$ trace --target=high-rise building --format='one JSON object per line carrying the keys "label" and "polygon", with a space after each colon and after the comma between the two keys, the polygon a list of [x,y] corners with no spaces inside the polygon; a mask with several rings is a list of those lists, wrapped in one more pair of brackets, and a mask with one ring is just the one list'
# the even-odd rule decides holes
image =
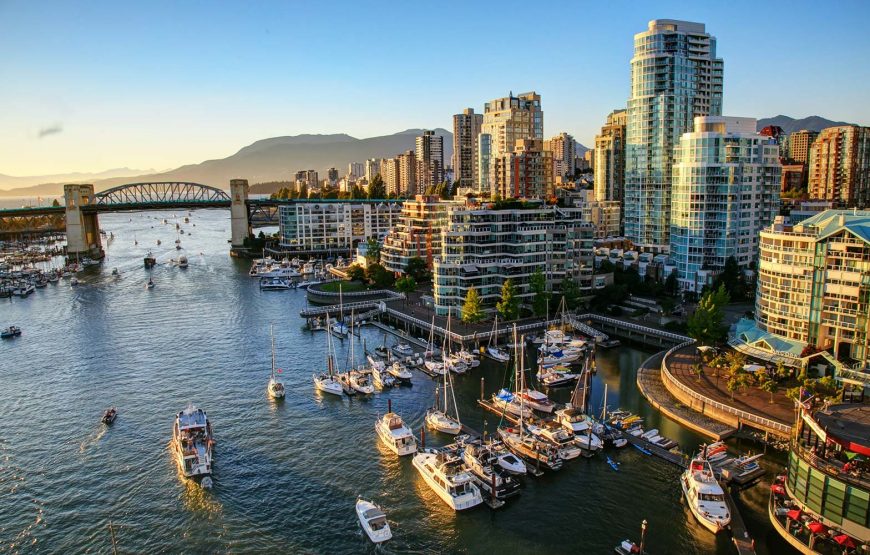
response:
{"label": "high-rise building", "polygon": [[353,182],[365,176],[365,171],[364,164],[360,162],[352,162],[348,164],[348,178],[349,176]]}
{"label": "high-rise building", "polygon": [[443,136],[435,135],[434,131],[428,130],[416,138],[415,150],[417,185],[421,192],[444,181]]}
{"label": "high-rise building", "polygon": [[755,319],[738,323],[730,342],[735,348],[766,360],[779,357],[791,366],[801,366],[807,347],[831,352],[835,359],[847,362],[847,369],[857,363],[870,368],[870,237],[867,232],[870,227],[870,211],[844,210],[828,210],[810,217],[793,226],[786,223],[785,217],[779,215],[773,225],[761,231],[758,282],[755,307]]}
{"label": "high-rise building", "polygon": [[404,273],[410,259],[416,257],[422,258],[431,270],[434,256],[440,254],[441,242],[441,230],[446,214],[447,208],[450,203],[433,196],[416,195],[413,199],[404,201],[399,222],[386,236],[381,251],[381,262],[387,270],[397,273]]}
{"label": "high-rise building", "polygon": [[831,201],[846,207],[870,207],[870,127],[850,126],[842,126],[824,129],[815,140],[810,151],[808,188],[810,198]]}
{"label": "high-rise building", "polygon": [[758,234],[764,226],[770,225],[779,210],[780,169],[779,147],[774,139],[757,134],[755,118],[741,118],[717,116],[702,116],[695,118],[694,132],[682,134],[674,160],[671,205],[671,255],[677,266],[677,278],[682,291],[701,291],[723,269],[728,258],[733,257],[741,269],[749,269],[758,255]]}
{"label": "high-rise building", "polygon": [[475,114],[473,108],[466,108],[462,113],[453,116],[453,161],[454,179],[459,182],[458,187],[476,189],[479,183],[477,155],[478,139],[483,121],[483,114]]}
{"label": "high-rise building", "polygon": [[364,165],[365,169],[364,173],[366,181],[370,184],[374,177],[374,176],[381,173],[380,159],[373,158],[365,161]]}
{"label": "high-rise building", "polygon": [[595,137],[594,162],[594,182],[595,200],[600,201],[622,201],[625,176],[625,146],[627,115],[626,110],[615,110],[607,116],[606,124],[602,128],[600,134]]}
{"label": "high-rise building", "polygon": [[491,179],[492,159],[492,137],[487,133],[482,133],[478,135],[477,148],[477,175],[478,181],[476,185],[477,190],[481,195],[488,196],[496,195],[493,187]]}
{"label": "high-rise building", "polygon": [[301,190],[303,186],[310,190],[319,189],[319,179],[318,172],[314,170],[301,170],[296,172],[295,176],[296,186],[297,190]]}
{"label": "high-rise building", "polygon": [[330,186],[336,186],[339,178],[339,172],[336,168],[332,167],[327,170],[327,178]]}
{"label": "high-rise building", "polygon": [[528,203],[522,207],[497,208],[493,205],[468,203],[449,206],[443,227],[441,249],[433,264],[433,286],[435,310],[438,314],[457,313],[469,290],[474,286],[486,308],[491,309],[500,298],[501,287],[506,279],[510,278],[522,302],[529,302],[535,294],[530,285],[530,279],[538,270],[544,274],[549,290],[558,289],[565,278],[579,281],[581,290],[591,292],[593,280],[592,273],[594,262],[594,225],[583,220],[579,209]]}
{"label": "high-rise building", "polygon": [[788,134],[787,147],[787,158],[792,161],[804,164],[808,164],[810,150],[815,140],[819,136],[819,132],[806,130],[802,130]]}
{"label": "high-rise building", "polygon": [[403,193],[400,184],[400,177],[399,160],[396,158],[380,159],[380,173],[387,195],[397,196]]}
{"label": "high-rise building", "polygon": [[415,152],[414,150],[410,150],[396,156],[398,181],[397,186],[398,186],[397,193],[400,196],[409,197],[418,194],[417,166]]}
{"label": "high-rise building", "polygon": [[281,205],[279,209],[279,230],[280,242],[283,247],[298,251],[327,253],[331,251],[348,252],[355,246],[371,237],[381,238],[398,223],[402,204],[398,201],[366,200],[341,201],[317,199],[307,199]]}
{"label": "high-rise building", "polygon": [[550,151],[552,155],[553,178],[555,182],[556,178],[568,176],[573,179],[575,167],[575,156],[576,142],[572,136],[565,132],[563,132],[558,135],[544,142],[544,149]]}
{"label": "high-rise building", "polygon": [[554,192],[553,186],[552,153],[543,149],[543,141],[536,139],[518,139],[512,151],[498,156],[494,156],[491,163],[492,189],[503,198],[543,199],[552,196]]}
{"label": "high-rise building", "polygon": [[723,60],[716,57],[716,39],[706,32],[704,24],[673,20],[654,20],[649,22],[648,30],[634,36],[634,56],[631,61],[631,96],[628,101],[628,119],[627,123],[624,218],[625,236],[644,250],[665,251],[669,245],[673,152],[682,134],[692,129],[693,117],[721,114]]}
{"label": "high-rise building", "polygon": [[543,112],[541,108],[541,96],[533,92],[520,94],[516,97],[512,95],[485,103],[481,133],[489,134],[491,138],[491,156],[497,156],[512,152],[519,140],[531,138],[543,140]]}

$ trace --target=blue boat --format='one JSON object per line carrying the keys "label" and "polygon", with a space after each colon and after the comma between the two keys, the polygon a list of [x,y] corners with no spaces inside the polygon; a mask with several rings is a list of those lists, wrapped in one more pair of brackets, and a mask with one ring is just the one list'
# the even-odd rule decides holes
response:
{"label": "blue boat", "polygon": [[651,455],[653,453],[647,449],[637,444],[632,444],[634,447],[643,453],[647,455]]}
{"label": "blue boat", "polygon": [[613,470],[618,471],[619,469],[618,467],[619,463],[615,461],[614,461],[608,456],[606,459],[607,463],[610,465]]}

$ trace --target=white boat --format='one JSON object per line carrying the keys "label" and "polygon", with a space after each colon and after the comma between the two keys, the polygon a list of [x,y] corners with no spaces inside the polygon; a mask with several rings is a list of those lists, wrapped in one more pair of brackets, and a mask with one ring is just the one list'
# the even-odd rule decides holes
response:
{"label": "white boat", "polygon": [[480,366],[480,361],[476,355],[464,349],[457,352],[456,354],[463,363],[469,368],[474,368]]}
{"label": "white boat", "polygon": [[375,422],[375,430],[382,442],[391,450],[399,456],[414,454],[417,450],[416,440],[411,430],[404,423],[399,415],[393,412],[389,412]]}
{"label": "white boat", "polygon": [[454,373],[458,374],[462,374],[466,372],[469,366],[463,361],[461,357],[456,354],[449,354],[445,353],[444,358],[444,365],[446,369]]}
{"label": "white boat", "polygon": [[179,268],[187,268],[189,265],[188,259],[185,255],[181,255],[178,259],[177,263]]}
{"label": "white boat", "polygon": [[[150,277],[149,280],[146,285],[146,289],[152,289],[156,286],[155,285],[152,279]],[[75,284],[73,283],[71,282],[71,284]]]}
{"label": "white boat", "polygon": [[173,440],[172,444],[178,465],[185,477],[200,480],[201,485],[205,488],[211,488],[212,460],[214,443],[211,426],[205,411],[190,404],[188,408],[177,413],[173,429]]}
{"label": "white boat", "polygon": [[556,449],[559,457],[564,460],[568,460],[576,458],[582,454],[581,448],[576,444],[574,435],[563,428],[558,426],[536,425],[528,424],[527,429],[531,434],[541,440],[552,444]]}
{"label": "white boat", "polygon": [[555,405],[552,400],[549,399],[547,395],[534,389],[527,388],[519,391],[518,395],[522,397],[525,404],[534,409],[542,412],[549,413],[553,412]]}
{"label": "white boat", "polygon": [[[334,351],[332,343],[331,335],[327,332],[327,371],[318,375],[313,373],[312,377],[314,382],[315,390],[326,393],[342,396],[344,392],[342,385],[338,380],[335,375]],[[327,321],[329,321],[329,315],[327,314]]]}
{"label": "white boat", "polygon": [[553,471],[559,470],[563,465],[563,461],[560,457],[555,447],[532,436],[527,432],[521,420],[520,428],[499,428],[498,433],[504,443],[515,455],[528,461],[532,464]]}
{"label": "white boat", "polygon": [[556,422],[569,433],[573,434],[575,442],[583,449],[589,451],[596,451],[603,448],[603,442],[592,430],[593,423],[589,417],[580,410],[571,407],[555,411]]}
{"label": "white boat", "polygon": [[680,481],[683,493],[691,511],[702,525],[715,534],[725,529],[731,521],[731,516],[725,498],[724,491],[716,479],[709,461],[701,457],[696,457],[691,462],[689,467],[681,476]]}
{"label": "white boat", "polygon": [[382,543],[392,538],[392,534],[384,512],[378,506],[371,502],[359,498],[356,504],[356,512],[361,525],[366,534],[373,543]]}
{"label": "white boat", "polygon": [[371,382],[368,375],[358,370],[351,370],[348,374],[349,385],[358,393],[366,395],[374,393],[374,386]]}
{"label": "white boat", "polygon": [[[497,450],[486,444],[481,444],[480,440],[460,442],[459,456],[472,476],[483,495],[492,496],[493,485],[497,499],[504,499],[520,493],[520,482],[511,475],[515,473],[504,471],[499,463],[500,456]],[[525,465],[512,454],[507,453],[520,468],[520,473],[525,473]]]}
{"label": "white boat", "polygon": [[372,380],[375,386],[381,389],[390,388],[396,386],[396,380],[392,375],[387,372],[385,365],[381,362],[381,366],[377,367],[373,366],[371,370]]}
{"label": "white boat", "polygon": [[266,277],[260,279],[259,285],[260,289],[266,291],[287,290],[291,289],[291,285],[287,280],[275,277],[271,278],[264,278]]}
{"label": "white boat", "polygon": [[[427,426],[443,433],[455,435],[460,434],[462,427],[459,419],[458,408],[453,391],[452,382],[452,377],[449,372],[444,372],[441,390],[439,393],[439,388],[435,388],[435,402],[432,408],[427,411],[425,418]],[[450,409],[452,400],[453,414]]]}
{"label": "white boat", "polygon": [[497,407],[515,416],[524,418],[531,415],[531,409],[522,405],[519,399],[513,393],[506,389],[502,388],[496,393],[492,394],[492,403]]}
{"label": "white boat", "polygon": [[464,470],[462,460],[450,453],[444,452],[435,453],[431,452],[422,452],[414,456],[412,463],[429,486],[446,504],[456,511],[470,509],[482,503],[483,499],[479,489],[475,484],[470,474]]}
{"label": "white boat", "polygon": [[334,321],[330,327],[330,331],[337,336],[341,338],[347,337],[349,328],[345,323],[339,320]]}
{"label": "white boat", "polygon": [[445,363],[431,360],[425,360],[424,363],[425,368],[431,372],[438,375],[442,375],[450,372]]}
{"label": "white boat", "polygon": [[413,348],[411,348],[409,344],[405,343],[396,344],[392,349],[394,353],[400,356],[412,356],[414,353]]}
{"label": "white boat", "polygon": [[282,373],[281,369],[276,369],[275,345],[274,340],[273,328],[270,324],[271,350],[271,373],[267,388],[269,395],[274,399],[283,399],[286,393],[284,385],[278,376],[278,374]]}
{"label": "white boat", "polygon": [[387,367],[387,372],[391,375],[400,383],[406,384],[410,384],[412,379],[412,373],[400,363],[397,360]]}
{"label": "white boat", "polygon": [[569,385],[579,379],[579,374],[564,371],[566,367],[560,365],[552,368],[544,368],[543,365],[537,374],[537,378],[540,383],[548,388],[552,388]]}

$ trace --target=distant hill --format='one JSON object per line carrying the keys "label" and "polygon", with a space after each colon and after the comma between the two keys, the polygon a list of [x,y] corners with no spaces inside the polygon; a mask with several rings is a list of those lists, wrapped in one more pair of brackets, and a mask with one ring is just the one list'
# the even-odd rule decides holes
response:
{"label": "distant hill", "polygon": [[56,194],[58,183],[87,183],[105,179],[120,177],[130,177],[148,173],[152,173],[156,170],[150,169],[140,170],[128,168],[117,168],[95,173],[75,173],[34,176],[12,176],[0,174],[0,196],[8,195],[23,196],[35,196]]}
{"label": "distant hill", "polygon": [[796,119],[783,115],[779,115],[771,118],[765,118],[757,120],[757,129],[760,130],[767,126],[780,126],[787,134],[801,130],[820,131],[825,128],[852,124],[848,123],[829,120],[820,116],[811,116],[800,119]]}
{"label": "distant hill", "polygon": [[[298,170],[315,169],[323,179],[328,168],[336,167],[342,176],[346,174],[348,162],[361,162],[370,158],[384,158],[391,157],[415,147],[415,137],[422,133],[422,129],[409,129],[395,134],[361,139],[344,134],[320,135],[305,135],[277,137],[257,141],[226,158],[205,161],[201,163],[186,165],[169,171],[121,177],[112,176],[106,179],[88,178],[84,180],[94,183],[96,191],[130,182],[134,176],[136,181],[188,181],[201,183],[227,189],[232,178],[246,178],[251,183],[290,180]],[[53,179],[37,188],[17,189],[10,191],[0,190],[0,196],[24,196],[62,194],[62,184],[81,180]],[[452,156],[452,132],[439,128],[434,130],[437,135],[444,137],[444,154],[445,164],[449,164]]]}

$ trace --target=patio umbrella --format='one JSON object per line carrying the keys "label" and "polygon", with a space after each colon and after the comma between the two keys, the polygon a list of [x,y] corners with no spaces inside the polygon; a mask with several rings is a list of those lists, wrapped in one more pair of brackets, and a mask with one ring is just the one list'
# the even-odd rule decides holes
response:
{"label": "patio umbrella", "polygon": [[786,514],[787,518],[791,519],[796,521],[800,519],[802,512],[800,509],[795,509],[788,511]]}
{"label": "patio umbrella", "polygon": [[785,492],[785,490],[781,484],[774,484],[772,485],[771,486],[771,491],[775,494],[779,495],[783,495]]}
{"label": "patio umbrella", "polygon": [[817,521],[814,521],[808,524],[808,528],[812,533],[817,534],[823,534],[828,530],[827,526]]}
{"label": "patio umbrella", "polygon": [[833,537],[833,540],[840,545],[848,549],[853,549],[857,546],[854,541],[851,537],[846,534],[842,534]]}

